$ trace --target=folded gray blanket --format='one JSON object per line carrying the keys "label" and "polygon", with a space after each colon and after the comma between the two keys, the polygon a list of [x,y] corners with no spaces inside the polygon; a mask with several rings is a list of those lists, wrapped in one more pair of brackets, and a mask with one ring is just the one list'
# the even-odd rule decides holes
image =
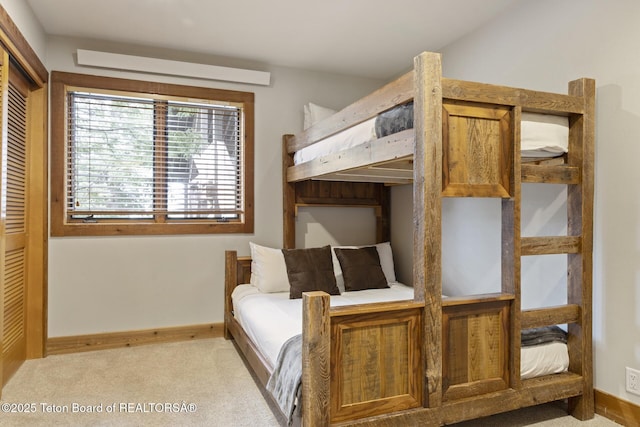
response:
{"label": "folded gray blanket", "polygon": [[272,395],[279,406],[283,414],[288,417],[288,424],[292,425],[294,411],[301,403],[302,350],[302,335],[298,335],[287,340],[279,352],[275,369],[268,381],[266,388]]}
{"label": "folded gray blanket", "polygon": [[554,325],[554,326],[526,329],[521,331],[521,344],[523,347],[527,346],[531,346],[554,342],[567,343],[567,333],[559,327]]}
{"label": "folded gray blanket", "polygon": [[397,106],[391,109],[381,113],[376,117],[375,126],[376,136],[379,138],[386,136],[408,129],[413,128],[413,102],[411,102]]}

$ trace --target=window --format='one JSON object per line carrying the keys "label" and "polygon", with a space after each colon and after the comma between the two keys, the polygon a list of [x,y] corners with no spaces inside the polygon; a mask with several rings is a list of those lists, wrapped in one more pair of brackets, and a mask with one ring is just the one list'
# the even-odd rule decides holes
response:
{"label": "window", "polygon": [[253,231],[253,93],[135,81],[57,72],[51,76],[52,143],[52,236],[232,233],[249,233]]}

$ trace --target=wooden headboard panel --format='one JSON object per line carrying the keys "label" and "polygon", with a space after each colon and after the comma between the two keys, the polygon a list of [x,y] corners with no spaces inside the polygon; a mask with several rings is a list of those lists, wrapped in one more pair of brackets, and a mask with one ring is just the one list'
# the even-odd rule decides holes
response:
{"label": "wooden headboard panel", "polygon": [[251,258],[247,256],[238,257],[237,252],[229,250],[225,252],[225,299],[224,303],[225,319],[225,339],[230,337],[227,324],[228,324],[233,316],[232,310],[233,310],[231,295],[236,286],[243,284],[250,283],[251,269]]}
{"label": "wooden headboard panel", "polygon": [[286,147],[288,139],[293,135],[284,135],[283,142],[283,248],[295,248],[295,219],[298,207],[303,206],[365,207],[371,207],[375,209],[376,217],[376,242],[390,241],[390,187],[381,183],[341,181],[311,181],[287,182],[287,168],[293,164],[293,156],[287,153]]}

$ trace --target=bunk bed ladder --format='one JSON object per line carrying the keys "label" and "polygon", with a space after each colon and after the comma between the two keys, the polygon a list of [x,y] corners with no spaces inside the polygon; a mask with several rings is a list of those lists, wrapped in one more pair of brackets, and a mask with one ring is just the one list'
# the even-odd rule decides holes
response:
{"label": "bunk bed ladder", "polygon": [[[503,233],[510,219],[514,220],[513,229],[514,277],[516,301],[520,299],[519,279],[520,273],[518,252],[523,256],[554,254],[567,254],[567,304],[563,306],[528,310],[523,311],[520,317],[522,329],[567,323],[569,332],[568,342],[570,359],[569,372],[580,379],[580,394],[569,399],[569,412],[578,419],[591,419],[594,415],[593,383],[592,366],[592,271],[594,164],[594,116],[595,82],[590,79],[579,79],[569,83],[569,94],[584,99],[584,111],[580,114],[569,114],[569,149],[566,165],[521,165],[521,182],[536,183],[567,184],[567,236],[519,237],[519,221],[520,185],[516,185],[517,190],[513,201],[503,201]],[[522,387],[518,374],[513,382],[516,387]],[[519,352],[515,352],[512,360],[517,359]]]}

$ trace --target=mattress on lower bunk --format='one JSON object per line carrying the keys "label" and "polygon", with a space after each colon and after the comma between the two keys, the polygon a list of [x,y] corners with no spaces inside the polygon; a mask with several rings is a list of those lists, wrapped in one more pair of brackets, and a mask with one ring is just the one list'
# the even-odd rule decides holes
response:
{"label": "mattress on lower bunk", "polygon": [[[289,292],[263,293],[251,284],[237,285],[232,294],[234,316],[273,370],[276,365],[279,352],[284,343],[294,336],[302,333],[302,305],[300,299],[289,299]],[[566,343],[552,342],[543,344],[521,347],[521,377],[524,379],[567,371],[569,361]],[[371,289],[359,291],[345,292],[339,295],[331,296],[331,307],[379,302],[392,301],[412,300],[414,296],[413,288],[399,283],[390,283],[389,289]]]}
{"label": "mattress on lower bunk", "polygon": [[[413,127],[413,103],[408,103],[394,108],[366,121],[326,138],[300,150],[294,154],[294,164],[299,164],[307,162],[319,157],[331,154]],[[521,156],[526,157],[541,158],[558,156],[568,152],[568,117],[536,113],[522,113],[521,128]],[[323,108],[311,103],[305,107],[305,128],[327,117],[331,110],[323,109],[321,113],[312,114],[316,109]]]}

